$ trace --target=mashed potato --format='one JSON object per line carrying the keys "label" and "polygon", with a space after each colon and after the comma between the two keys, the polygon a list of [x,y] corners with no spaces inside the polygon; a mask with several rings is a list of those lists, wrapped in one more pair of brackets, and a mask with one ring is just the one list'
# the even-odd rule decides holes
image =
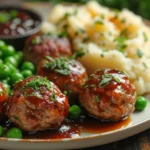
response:
{"label": "mashed potato", "polygon": [[58,32],[66,31],[71,39],[75,51],[81,50],[85,52],[85,55],[78,60],[87,68],[89,73],[91,73],[98,69],[103,68],[116,68],[120,70],[124,70],[128,74],[131,81],[136,87],[138,95],[144,94],[150,92],[150,29],[143,23],[142,18],[125,9],[120,12],[115,10],[111,10],[107,8],[102,6],[95,1],[89,1],[86,5],[78,6],[75,5],[71,6],[56,5],[50,14],[49,19],[50,24],[43,24],[43,32]]}

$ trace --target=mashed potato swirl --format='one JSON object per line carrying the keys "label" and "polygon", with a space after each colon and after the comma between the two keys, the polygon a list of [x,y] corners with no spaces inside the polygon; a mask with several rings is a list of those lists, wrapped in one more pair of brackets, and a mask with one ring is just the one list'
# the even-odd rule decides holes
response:
{"label": "mashed potato swirl", "polygon": [[50,14],[49,19],[49,24],[47,23],[43,24],[42,32],[62,32],[64,31],[68,33],[71,40],[73,44],[73,48],[75,51],[82,50],[86,54],[78,60],[87,68],[89,73],[92,73],[96,70],[102,68],[115,68],[120,70],[124,70],[128,74],[131,81],[135,86],[137,91],[137,94],[140,95],[150,92],[150,29],[144,23],[141,17],[137,16],[127,9],[123,9],[121,12],[104,7],[99,4],[95,1],[91,1],[84,5],[78,6],[74,5],[70,6],[66,6],[59,4],[54,7]]}

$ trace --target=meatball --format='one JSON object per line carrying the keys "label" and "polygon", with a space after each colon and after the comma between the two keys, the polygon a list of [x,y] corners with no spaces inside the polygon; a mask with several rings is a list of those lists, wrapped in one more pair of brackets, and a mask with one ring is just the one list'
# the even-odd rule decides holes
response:
{"label": "meatball", "polygon": [[37,73],[42,76],[46,76],[49,80],[53,81],[62,91],[67,91],[68,93],[72,93],[74,96],[79,94],[80,93],[82,89],[87,77],[87,73],[85,68],[82,65],[82,64],[75,60],[66,58],[64,57],[59,58],[55,59],[54,59],[51,57],[46,57],[46,59],[42,60],[39,64],[39,65],[37,69]]}
{"label": "meatball", "polygon": [[72,53],[71,44],[68,38],[66,37],[57,36],[44,34],[36,34],[38,35],[33,35],[33,36],[27,39],[25,48],[24,49],[24,59],[33,62],[36,66],[42,58],[48,55],[49,56],[56,58],[56,57],[65,56],[70,56]]}
{"label": "meatball", "polygon": [[0,83],[0,121],[3,117],[4,111],[4,104],[5,104],[8,97],[8,94],[5,88],[1,82]]}
{"label": "meatball", "polygon": [[107,69],[99,70],[95,72],[96,73],[90,75],[89,79],[86,82],[84,86],[84,90],[81,92],[80,97],[80,102],[85,109],[89,112],[89,114],[102,120],[109,121],[117,121],[121,120],[127,116],[134,111],[135,107],[134,107],[136,99],[136,91],[135,87],[131,84],[126,74],[122,71]]}
{"label": "meatball", "polygon": [[15,86],[12,94],[8,100],[6,107],[6,113],[10,120],[21,128],[27,131],[34,131],[48,129],[53,129],[57,128],[62,124],[66,117],[68,113],[69,107],[69,105],[67,97],[63,94],[61,92],[57,86],[52,82],[51,82],[45,78],[38,76],[31,76],[22,81],[18,82]]}

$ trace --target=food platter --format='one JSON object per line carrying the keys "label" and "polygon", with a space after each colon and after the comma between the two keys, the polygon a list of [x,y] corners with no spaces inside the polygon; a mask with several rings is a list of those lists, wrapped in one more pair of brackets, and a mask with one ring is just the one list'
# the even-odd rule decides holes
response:
{"label": "food platter", "polygon": [[149,128],[150,124],[150,114],[149,116],[150,110],[149,112],[150,103],[148,103],[148,105],[146,109],[142,112],[137,113],[133,113],[131,116],[131,124],[130,124],[126,127],[125,128],[123,127],[115,131],[110,132],[102,134],[82,133],[80,137],[70,139],[52,140],[27,140],[28,139],[23,140],[2,138],[0,140],[0,148],[5,149],[25,149],[23,150],[32,149],[37,149],[41,150],[41,149],[45,150],[62,149],[76,149],[89,147],[101,145],[106,144],[120,140],[136,134],[141,132]]}

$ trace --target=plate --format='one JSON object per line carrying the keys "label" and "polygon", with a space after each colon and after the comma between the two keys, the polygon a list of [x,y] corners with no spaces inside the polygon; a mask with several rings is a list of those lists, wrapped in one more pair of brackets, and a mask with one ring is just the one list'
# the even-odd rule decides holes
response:
{"label": "plate", "polygon": [[127,127],[123,127],[119,129],[109,132],[99,134],[85,133],[86,132],[81,133],[81,136],[76,138],[63,139],[49,140],[34,140],[36,139],[29,140],[27,139],[23,140],[14,139],[0,138],[0,148],[3,149],[11,149],[30,150],[35,150],[33,149],[40,150],[49,150],[60,149],[58,150],[65,149],[76,149],[89,147],[101,145],[117,141],[128,137],[136,134],[145,130],[149,128],[150,124],[150,100],[149,102],[150,96],[147,96],[148,102],[148,104],[145,110],[141,112],[134,112],[131,116],[131,122]]}

